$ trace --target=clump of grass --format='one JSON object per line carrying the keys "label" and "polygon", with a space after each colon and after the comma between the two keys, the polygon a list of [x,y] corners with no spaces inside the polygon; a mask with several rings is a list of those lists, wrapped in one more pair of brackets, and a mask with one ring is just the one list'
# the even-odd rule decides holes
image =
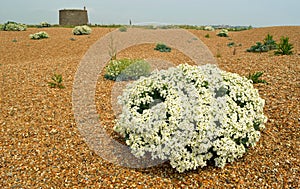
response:
{"label": "clump of grass", "polygon": [[293,50],[293,45],[289,43],[289,37],[281,37],[280,42],[278,45],[278,49],[279,50],[275,51],[275,55],[292,55],[293,53],[292,48]]}
{"label": "clump of grass", "polygon": [[62,75],[60,74],[54,74],[51,79],[53,80],[50,82],[48,82],[48,85],[52,88],[58,88],[62,89],[65,88],[62,83],[63,81]]}
{"label": "clump of grass", "polygon": [[263,75],[263,72],[258,72],[251,74],[250,72],[247,77],[250,81],[251,79],[254,84],[260,83],[264,83],[266,84],[268,83],[264,80],[259,78]]}
{"label": "clump of grass", "polygon": [[17,42],[17,39],[13,39],[12,42]]}
{"label": "clump of grass", "polygon": [[211,35],[207,34],[203,37],[208,38],[210,38],[210,36]]}
{"label": "clump of grass", "polygon": [[171,48],[166,45],[163,43],[158,43],[154,49],[155,50],[162,52],[171,52]]}

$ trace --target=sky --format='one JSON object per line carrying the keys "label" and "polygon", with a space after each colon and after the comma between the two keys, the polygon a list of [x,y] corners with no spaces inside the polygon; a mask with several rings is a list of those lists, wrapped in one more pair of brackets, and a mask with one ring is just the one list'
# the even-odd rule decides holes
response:
{"label": "sky", "polygon": [[58,10],[63,9],[82,9],[85,5],[88,11],[89,21],[92,24],[129,24],[129,19],[134,24],[171,24],[204,25],[217,25],[226,24],[235,26],[239,25],[246,26],[262,27],[267,26],[300,25],[300,0],[204,0],[113,0],[0,0],[0,23],[4,23],[8,21],[14,21],[27,24],[38,24],[45,21],[51,24],[58,24],[59,20],[58,14]]}

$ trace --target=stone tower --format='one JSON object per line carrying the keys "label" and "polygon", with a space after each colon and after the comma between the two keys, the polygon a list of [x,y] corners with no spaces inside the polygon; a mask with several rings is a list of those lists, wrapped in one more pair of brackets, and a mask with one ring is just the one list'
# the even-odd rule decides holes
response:
{"label": "stone tower", "polygon": [[83,25],[87,25],[89,21],[88,20],[88,14],[85,6],[84,9],[65,9],[59,10],[59,25],[65,25],[74,26]]}

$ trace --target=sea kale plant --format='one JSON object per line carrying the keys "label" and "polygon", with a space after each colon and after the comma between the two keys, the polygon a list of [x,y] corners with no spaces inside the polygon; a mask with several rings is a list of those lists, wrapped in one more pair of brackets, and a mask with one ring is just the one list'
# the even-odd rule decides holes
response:
{"label": "sea kale plant", "polygon": [[108,79],[116,81],[133,80],[139,79],[142,76],[146,76],[150,75],[151,71],[151,67],[149,63],[144,60],[136,59],[138,60],[132,59],[122,59],[118,60],[110,60],[109,64],[107,65],[106,70],[104,77]]}
{"label": "sea kale plant", "polygon": [[2,26],[2,30],[7,31],[25,31],[27,29],[27,25],[19,23],[9,21]]}
{"label": "sea kale plant", "polygon": [[30,39],[38,40],[41,39],[49,38],[49,37],[48,33],[47,33],[43,31],[33,34],[31,34],[29,35]]}
{"label": "sea kale plant", "polygon": [[51,24],[50,24],[46,22],[42,22],[37,26],[38,28],[51,27]]}
{"label": "sea kale plant", "polygon": [[217,35],[217,36],[222,37],[228,37],[228,30],[226,29],[222,29]]}
{"label": "sea kale plant", "polygon": [[268,52],[269,50],[267,46],[260,42],[256,42],[256,45],[251,46],[248,50],[247,48],[247,52]]}
{"label": "sea kale plant", "polygon": [[122,106],[122,112],[116,121],[114,130],[123,136],[127,145],[129,145],[133,154],[137,157],[141,157],[146,154],[150,153],[153,159],[162,159],[170,162],[171,166],[180,172],[206,166],[212,161],[217,167],[223,168],[227,162],[233,162],[234,160],[243,156],[247,149],[256,145],[260,138],[260,130],[264,128],[264,124],[267,119],[263,114],[264,100],[260,98],[257,89],[254,89],[251,81],[236,74],[223,71],[212,65],[198,66],[193,66],[185,64],[176,67],[154,72],[148,77],[144,77],[128,85],[124,91],[122,96],[119,97],[119,102]]}
{"label": "sea kale plant", "polygon": [[214,31],[215,29],[211,26],[206,26],[204,29],[204,30],[209,31]]}
{"label": "sea kale plant", "polygon": [[158,43],[154,49],[155,50],[162,52],[171,52],[171,48],[166,45],[163,43]]}
{"label": "sea kale plant", "polygon": [[92,30],[89,26],[83,25],[85,26],[76,26],[72,31],[74,35],[87,35],[91,34]]}
{"label": "sea kale plant", "polygon": [[120,32],[126,32],[127,31],[127,27],[125,26],[121,26],[119,29]]}

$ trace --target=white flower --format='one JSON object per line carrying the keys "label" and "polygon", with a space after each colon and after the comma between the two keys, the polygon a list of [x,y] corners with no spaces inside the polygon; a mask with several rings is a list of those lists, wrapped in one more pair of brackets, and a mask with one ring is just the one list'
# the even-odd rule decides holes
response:
{"label": "white flower", "polygon": [[260,137],[260,129],[263,129],[266,118],[263,114],[264,101],[259,96],[258,92],[249,80],[236,74],[225,72],[212,65],[199,66],[181,65],[171,69],[153,72],[149,77],[140,79],[128,85],[122,96],[118,98],[118,102],[122,105],[122,113],[116,121],[115,131],[126,137],[126,143],[131,147],[133,155],[140,157],[148,152],[155,158],[170,160],[170,164],[180,172],[205,166],[208,160],[214,160],[216,166],[220,167],[224,167],[227,162],[231,162],[240,157],[244,154],[247,148],[254,146]]}

